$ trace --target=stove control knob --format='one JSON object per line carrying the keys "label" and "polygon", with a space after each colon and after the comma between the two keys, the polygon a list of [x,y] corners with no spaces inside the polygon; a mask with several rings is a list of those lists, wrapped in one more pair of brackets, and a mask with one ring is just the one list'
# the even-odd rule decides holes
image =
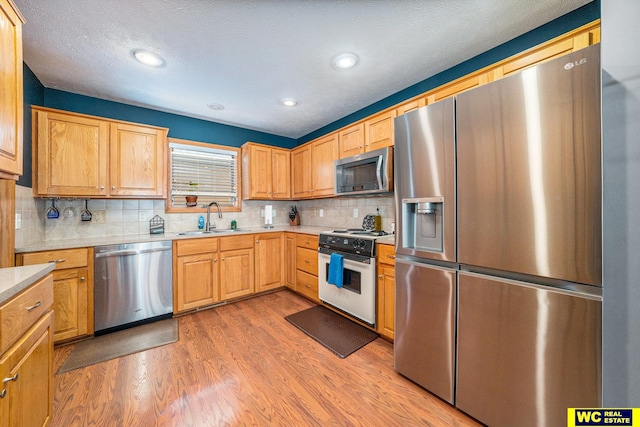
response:
{"label": "stove control knob", "polygon": [[353,247],[356,249],[364,249],[365,245],[365,241],[362,239],[355,239],[353,242]]}

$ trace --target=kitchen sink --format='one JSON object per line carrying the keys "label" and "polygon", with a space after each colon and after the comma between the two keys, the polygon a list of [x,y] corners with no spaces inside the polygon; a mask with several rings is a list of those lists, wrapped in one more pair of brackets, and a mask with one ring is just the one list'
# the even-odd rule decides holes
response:
{"label": "kitchen sink", "polygon": [[208,235],[233,232],[243,231],[245,230],[237,229],[211,229],[213,230],[206,231],[202,230],[192,231],[181,232],[175,233],[176,235],[181,236],[193,236]]}

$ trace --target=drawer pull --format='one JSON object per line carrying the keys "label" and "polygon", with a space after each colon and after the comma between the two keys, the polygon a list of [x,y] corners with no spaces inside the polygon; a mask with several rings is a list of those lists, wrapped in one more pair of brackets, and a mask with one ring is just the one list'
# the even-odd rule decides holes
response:
{"label": "drawer pull", "polygon": [[305,243],[306,244],[310,244],[310,241],[306,240]]}
{"label": "drawer pull", "polygon": [[4,398],[6,394],[6,389],[3,389],[0,393],[0,398]]}
{"label": "drawer pull", "polygon": [[308,264],[310,264],[310,260],[306,259],[303,261]]}
{"label": "drawer pull", "polygon": [[309,286],[311,285],[306,284],[305,283],[305,287],[308,289],[312,288]]}
{"label": "drawer pull", "polygon": [[51,260],[47,262],[52,263],[56,263],[56,264],[65,262],[67,260],[65,259],[58,259],[56,260]]}
{"label": "drawer pull", "polygon": [[3,383],[7,383],[11,381],[17,381],[18,377],[18,373],[17,373],[12,377],[10,377],[4,378]]}
{"label": "drawer pull", "polygon": [[[26,307],[27,312],[28,311],[31,311],[36,308],[40,307],[42,305],[41,301],[36,302],[33,306]],[[6,383],[6,378],[5,381]]]}
{"label": "drawer pull", "polygon": [[395,259],[397,257],[394,255],[387,255],[387,257],[391,259]]}

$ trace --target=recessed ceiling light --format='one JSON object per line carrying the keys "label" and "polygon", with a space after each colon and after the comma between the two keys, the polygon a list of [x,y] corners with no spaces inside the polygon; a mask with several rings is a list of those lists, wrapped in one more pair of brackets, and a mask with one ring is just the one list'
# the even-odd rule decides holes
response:
{"label": "recessed ceiling light", "polygon": [[165,64],[165,61],[161,57],[154,53],[141,49],[137,49],[132,51],[133,57],[142,64],[154,67],[159,67]]}
{"label": "recessed ceiling light", "polygon": [[358,57],[354,54],[350,53],[344,53],[339,55],[334,59],[334,63],[337,68],[342,69],[348,69],[352,68],[356,65],[358,61]]}
{"label": "recessed ceiling light", "polygon": [[225,109],[225,106],[221,104],[217,103],[209,103],[211,104],[207,104],[207,107],[213,110],[219,111]]}
{"label": "recessed ceiling light", "polygon": [[292,107],[296,106],[298,103],[298,101],[294,99],[290,98],[284,98],[286,99],[281,99],[280,102],[283,106]]}

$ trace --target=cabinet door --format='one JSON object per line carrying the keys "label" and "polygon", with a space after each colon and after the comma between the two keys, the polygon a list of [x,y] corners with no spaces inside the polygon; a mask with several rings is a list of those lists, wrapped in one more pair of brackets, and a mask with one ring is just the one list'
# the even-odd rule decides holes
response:
{"label": "cabinet door", "polygon": [[291,154],[291,159],[292,171],[291,176],[292,198],[296,199],[309,198],[311,195],[311,149],[310,144],[306,146],[293,150]]}
{"label": "cabinet door", "polygon": [[174,309],[176,313],[193,309],[213,304],[219,301],[218,262],[218,257],[217,252],[209,252],[200,254],[181,256],[177,257]]}
{"label": "cabinet door", "polygon": [[285,285],[291,289],[295,291],[296,279],[296,238],[295,234],[291,233],[285,233]]}
{"label": "cabinet door", "polygon": [[42,111],[34,110],[34,119],[37,123],[37,140],[35,144],[37,167],[34,171],[34,193],[44,196],[49,195],[74,196],[105,196],[107,192],[107,152],[109,128],[107,122],[91,118],[48,111]]}
{"label": "cabinet door", "polygon": [[378,271],[378,287],[377,291],[378,295],[378,332],[382,335],[390,339],[394,339],[395,303],[395,270],[392,266],[381,264]]}
{"label": "cabinet door", "polygon": [[288,150],[273,149],[272,152],[272,173],[271,171],[272,183],[272,199],[289,199],[291,196],[291,156]]}
{"label": "cabinet door", "polygon": [[282,285],[284,272],[284,264],[285,258],[284,253],[284,238],[283,233],[256,234],[255,254],[256,292],[277,288]]}
{"label": "cabinet door", "polygon": [[23,117],[23,70],[22,47],[22,23],[19,16],[7,0],[0,0],[0,59],[0,88],[2,88],[2,97],[0,101],[0,171],[16,177],[23,173],[22,155]]}
{"label": "cabinet door", "polygon": [[249,145],[249,198],[258,199],[270,199],[272,196],[272,148],[260,145]]}
{"label": "cabinet door", "polygon": [[43,426],[51,423],[53,406],[53,333],[52,328],[53,314],[50,310],[31,328],[20,338],[16,344],[0,357],[0,376],[5,379],[0,385],[2,396],[0,400],[0,426]]}
{"label": "cabinet door", "polygon": [[77,268],[73,269],[66,269],[53,272],[54,282],[54,301],[53,306],[55,315],[54,320],[54,340],[56,342],[92,333],[93,331],[90,325],[90,320],[93,316],[93,312],[90,308],[93,298],[91,282],[87,268]]}
{"label": "cabinet door", "polygon": [[338,157],[338,143],[337,132],[319,140],[311,145],[312,197],[327,196],[333,196],[334,192],[334,162]]}
{"label": "cabinet door", "polygon": [[164,149],[166,144],[166,130],[162,129],[121,123],[112,123],[110,139],[110,196],[162,197],[165,191],[164,178],[166,174],[164,165],[165,161]]}
{"label": "cabinet door", "polygon": [[220,270],[221,296],[222,300],[226,300],[252,294],[254,293],[254,249],[240,249],[238,250],[226,251],[220,253],[221,261]]}
{"label": "cabinet door", "polygon": [[393,125],[396,114],[396,110],[392,110],[373,117],[365,122],[365,151],[371,151],[394,145],[394,127]]}
{"label": "cabinet door", "polygon": [[426,99],[424,98],[419,98],[419,99],[408,102],[396,108],[396,115],[399,116],[422,107],[426,105]]}
{"label": "cabinet door", "polygon": [[361,123],[342,130],[339,133],[339,158],[343,158],[359,154],[364,152],[364,123]]}

